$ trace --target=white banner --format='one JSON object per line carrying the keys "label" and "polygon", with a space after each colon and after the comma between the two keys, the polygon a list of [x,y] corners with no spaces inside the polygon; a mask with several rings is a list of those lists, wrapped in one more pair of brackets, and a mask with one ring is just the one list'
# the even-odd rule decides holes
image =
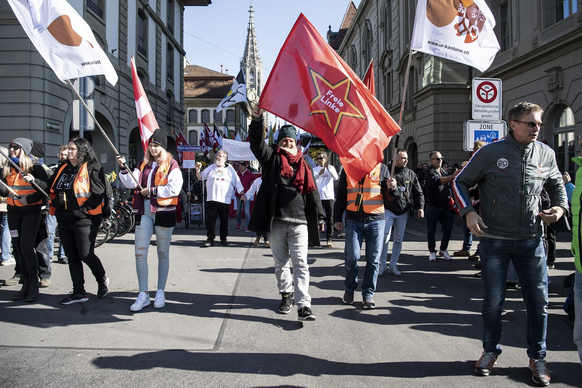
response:
{"label": "white banner", "polygon": [[253,153],[250,151],[250,142],[242,142],[234,140],[227,139],[223,139],[222,149],[228,153],[228,159],[231,161],[248,161],[257,160]]}
{"label": "white banner", "polygon": [[476,68],[482,72],[486,71],[494,60],[496,54],[500,47],[494,32],[495,19],[484,0],[476,0],[464,3],[470,4],[467,8],[459,1],[459,9],[454,8],[453,2],[431,0],[418,0],[411,44],[411,49],[456,61]]}

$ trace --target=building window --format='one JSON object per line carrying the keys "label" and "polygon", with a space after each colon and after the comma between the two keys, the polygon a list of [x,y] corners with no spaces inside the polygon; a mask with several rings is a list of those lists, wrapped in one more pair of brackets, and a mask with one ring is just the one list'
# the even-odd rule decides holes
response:
{"label": "building window", "polygon": [[205,109],[201,111],[201,122],[204,123],[210,123],[210,111],[206,109]]}
{"label": "building window", "polygon": [[198,145],[198,132],[194,130],[188,132],[188,141],[190,145]]}
{"label": "building window", "polygon": [[405,104],[405,108],[406,110],[414,108],[414,101],[413,94],[415,93],[416,89],[416,80],[415,71],[414,67],[410,67],[408,82],[408,86],[406,91]]}
{"label": "building window", "polygon": [[167,74],[167,78],[173,82],[174,76],[174,50],[171,44],[167,44],[167,55],[166,62]]}
{"label": "building window", "polygon": [[547,28],[556,23],[572,15],[577,12],[577,0],[546,0],[542,1],[544,24],[544,28]]}
{"label": "building window", "polygon": [[173,94],[169,91],[168,91],[166,96],[167,100],[166,107],[166,121],[171,123],[173,120],[173,103],[174,99]]}
{"label": "building window", "polygon": [[366,21],[364,35],[364,41],[362,45],[363,49],[363,61],[364,61],[363,65],[367,68],[371,60],[372,56],[372,31],[370,23],[367,19]]}
{"label": "building window", "polygon": [[510,15],[510,6],[509,0],[504,2],[499,5],[500,12],[499,23],[499,31],[500,51],[503,52],[509,49],[511,44],[512,27]]}
{"label": "building window", "polygon": [[104,0],[87,0],[86,2],[87,8],[88,8],[98,16],[102,19],[103,19],[104,8],[105,2]]}
{"label": "building window", "polygon": [[168,0],[167,3],[167,19],[166,24],[167,22],[167,27],[171,34],[175,33],[174,32],[174,1],[172,0]]}
{"label": "building window", "polygon": [[384,30],[385,44],[385,48],[388,49],[390,41],[392,38],[392,5],[390,1],[388,1],[386,5],[384,17],[384,24],[385,22]]}
{"label": "building window", "polygon": [[351,64],[350,64],[352,69],[355,69],[357,65],[358,62],[357,59],[358,58],[356,46],[352,45],[351,50],[351,61],[350,59]]}
{"label": "building window", "polygon": [[223,118],[223,111],[218,112],[214,111],[214,120],[215,124],[217,122],[219,123],[223,121],[222,116]]}
{"label": "building window", "polygon": [[191,123],[196,123],[198,122],[197,117],[198,119],[198,114],[197,110],[193,109],[192,109],[188,111],[188,122]]}
{"label": "building window", "polygon": [[386,72],[384,78],[384,107],[389,108],[391,104],[392,92],[391,78],[391,74],[390,72]]}
{"label": "building window", "polygon": [[555,117],[553,124],[553,140],[558,169],[562,172],[567,171],[571,176],[575,176],[575,168],[574,163],[571,159],[575,156],[575,148],[576,144],[575,131],[575,120],[572,110],[568,107],[563,107]]}
{"label": "building window", "polygon": [[226,120],[228,124],[234,124],[235,122],[235,111],[233,110],[227,110],[226,113]]}
{"label": "building window", "polygon": [[147,47],[148,25],[148,20],[147,16],[141,8],[138,12],[137,25],[137,48],[139,53],[146,57],[147,57]]}

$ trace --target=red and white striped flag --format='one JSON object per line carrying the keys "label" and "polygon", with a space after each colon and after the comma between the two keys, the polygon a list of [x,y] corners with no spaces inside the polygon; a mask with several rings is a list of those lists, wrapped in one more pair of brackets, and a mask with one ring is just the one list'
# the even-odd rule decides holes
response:
{"label": "red and white striped flag", "polygon": [[135,62],[132,55],[131,62],[134,93],[138,121],[139,123],[140,134],[143,150],[145,155],[148,146],[148,142],[154,131],[159,128],[150,104],[137,73]]}

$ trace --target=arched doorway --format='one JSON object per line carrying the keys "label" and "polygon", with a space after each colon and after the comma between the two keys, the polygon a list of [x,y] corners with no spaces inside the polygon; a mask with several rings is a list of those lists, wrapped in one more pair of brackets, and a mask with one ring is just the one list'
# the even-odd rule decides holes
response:
{"label": "arched doorway", "polygon": [[549,112],[546,120],[546,133],[551,141],[556,154],[556,160],[558,168],[562,172],[567,171],[573,179],[575,176],[575,164],[571,159],[576,156],[576,152],[575,119],[573,112],[567,105],[558,105]]}

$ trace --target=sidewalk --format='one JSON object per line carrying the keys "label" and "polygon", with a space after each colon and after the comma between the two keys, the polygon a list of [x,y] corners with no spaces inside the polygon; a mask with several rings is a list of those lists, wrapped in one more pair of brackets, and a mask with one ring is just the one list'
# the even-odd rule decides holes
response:
{"label": "sidewalk", "polygon": [[[294,310],[288,316],[276,313],[279,303],[270,249],[253,247],[254,233],[236,232],[231,219],[229,245],[200,248],[205,240],[205,229],[196,226],[175,230],[172,240],[170,273],[166,290],[167,303],[164,309],[153,309],[153,304],[138,313],[130,313],[129,308],[137,296],[133,234],[118,238],[96,250],[111,280],[109,296],[99,301],[96,297],[97,285],[90,272],[86,272],[86,287],[91,299],[87,303],[62,306],[58,303],[72,288],[67,266],[54,263],[51,288],[41,289],[41,298],[33,304],[11,300],[20,287],[0,287],[0,387],[58,386],[62,387],[105,386],[142,387],[179,386],[214,387],[299,386],[306,387],[357,387],[380,386],[413,387],[512,387],[533,386],[527,365],[524,304],[519,291],[508,291],[504,316],[503,351],[498,366],[490,377],[475,377],[473,366],[481,351],[481,280],[473,276],[477,271],[467,259],[428,263],[424,220],[410,220],[399,267],[404,274],[398,278],[387,275],[378,279],[375,310],[363,310],[359,291],[353,306],[343,305],[343,239],[334,239],[334,249],[312,248],[309,253],[313,310],[317,317],[315,322],[300,323]],[[559,236],[557,267],[551,271],[548,341],[548,361],[554,387],[582,387],[582,370],[572,338],[572,325],[561,308],[566,296],[561,282],[574,268],[566,236]],[[150,250],[150,295],[154,297],[157,277],[157,261],[153,245]],[[461,222],[457,219],[449,252],[460,249],[462,240]],[[0,279],[11,278],[14,267],[0,267]]]}

